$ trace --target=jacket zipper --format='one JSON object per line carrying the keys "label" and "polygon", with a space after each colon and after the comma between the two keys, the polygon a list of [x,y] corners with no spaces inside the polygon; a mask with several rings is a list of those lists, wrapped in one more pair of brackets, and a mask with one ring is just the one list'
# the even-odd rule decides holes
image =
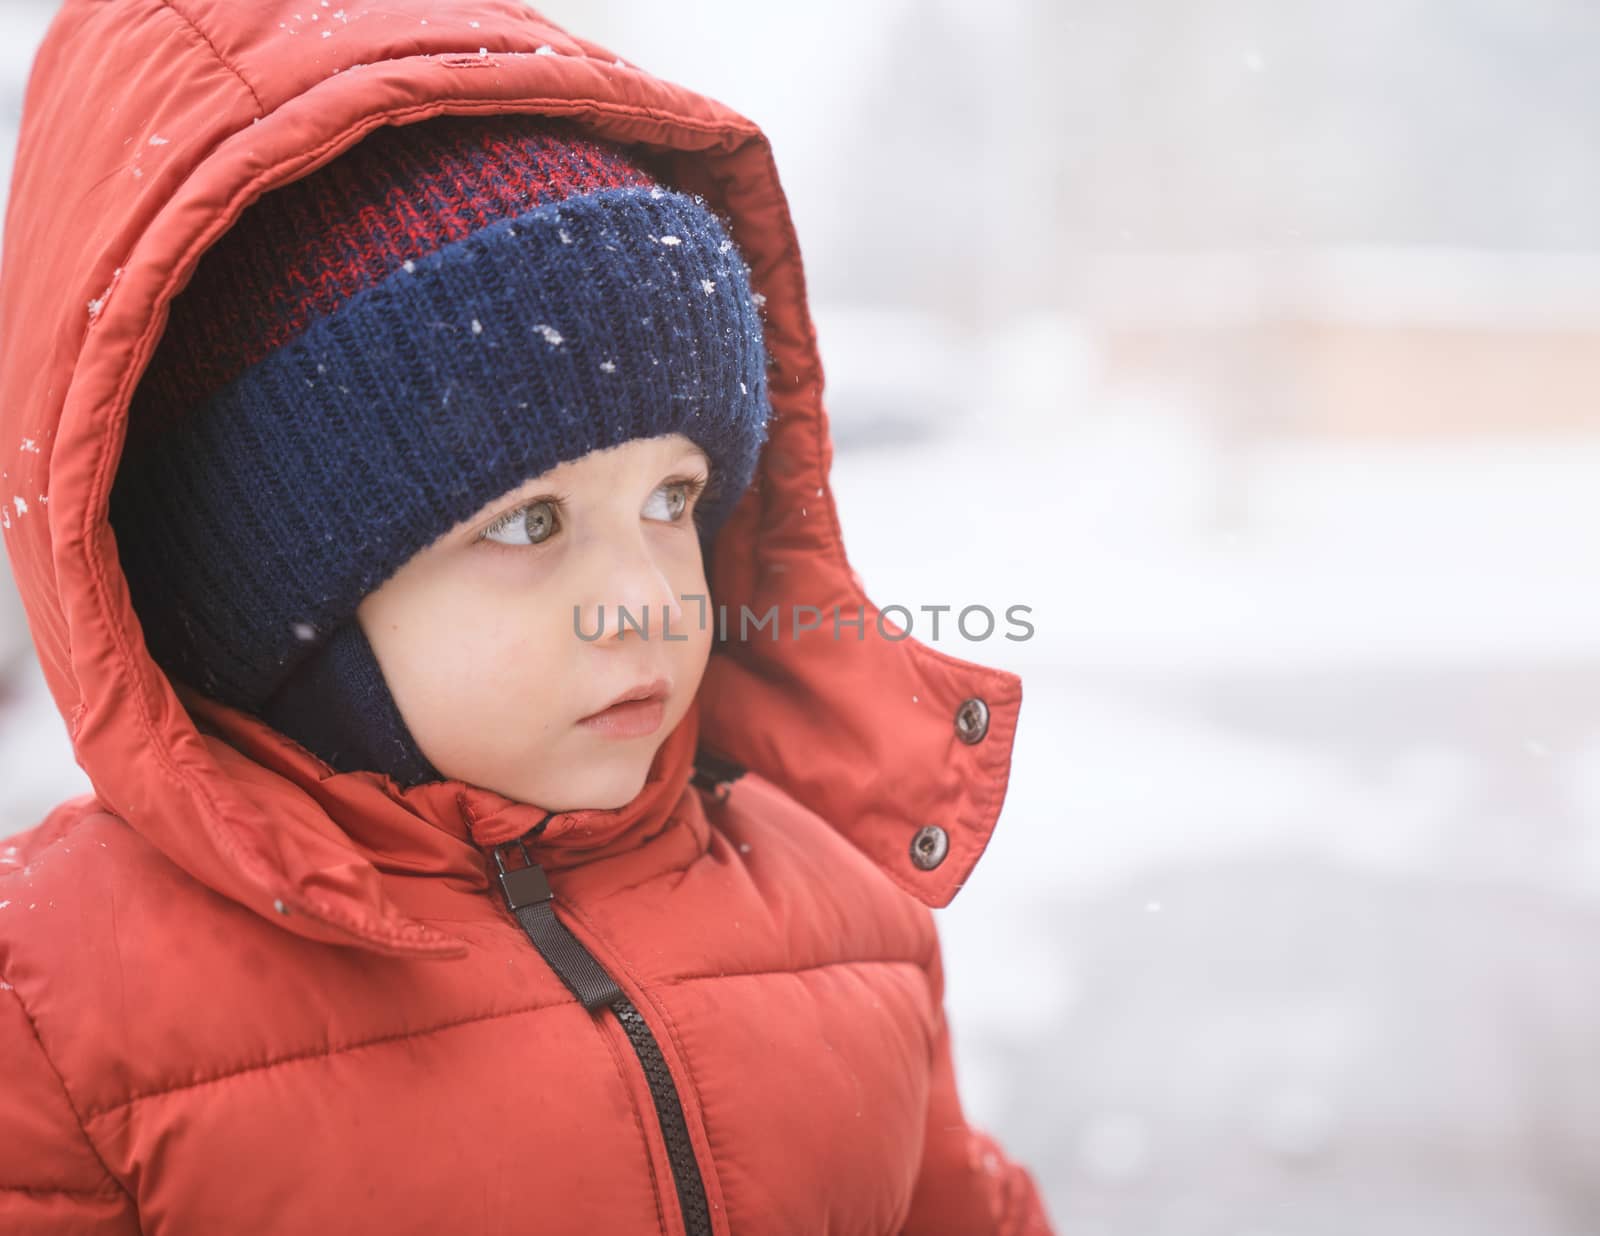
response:
{"label": "jacket zipper", "polygon": [[[617,1018],[632,1045],[647,1079],[672,1169],[680,1209],[688,1236],[711,1236],[712,1230],[703,1182],[688,1133],[681,1102],[657,1042],[638,1009],[599,963],[555,916],[553,896],[544,870],[533,859],[525,841],[543,831],[554,811],[520,839],[493,848],[493,855],[507,904],[541,954],[590,1013],[607,1006]],[[526,865],[508,869],[500,851],[512,845],[520,847]]]}

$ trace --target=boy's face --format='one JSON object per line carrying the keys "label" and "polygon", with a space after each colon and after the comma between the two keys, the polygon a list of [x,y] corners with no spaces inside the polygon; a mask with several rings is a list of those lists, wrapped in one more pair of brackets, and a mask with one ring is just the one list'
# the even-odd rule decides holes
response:
{"label": "boy's face", "polygon": [[[687,711],[703,674],[711,644],[704,567],[693,511],[698,488],[709,476],[708,457],[683,434],[633,440],[565,463],[499,497],[417,554],[361,603],[356,614],[406,724],[422,752],[441,773],[550,810],[619,807],[641,790],[656,751]],[[635,705],[611,724],[583,722],[629,688],[660,678],[671,683],[661,704]],[[631,619],[619,626],[621,608]]]}

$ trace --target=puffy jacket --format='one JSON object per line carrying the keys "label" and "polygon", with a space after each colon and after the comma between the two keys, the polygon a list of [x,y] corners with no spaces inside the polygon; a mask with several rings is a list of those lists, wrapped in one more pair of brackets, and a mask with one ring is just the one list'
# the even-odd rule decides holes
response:
{"label": "puffy jacket", "polygon": [[[28,85],[0,273],[0,524],[43,672],[91,787],[0,850],[0,1233],[183,1233],[1049,1233],[1034,1178],[964,1116],[954,1075],[935,920],[984,853],[1007,789],[1020,679],[884,630],[847,560],[829,481],[832,448],[799,248],[768,140],[755,124],[714,101],[659,78],[509,0],[65,0],[37,54]],[[550,813],[458,780],[405,789],[375,773],[338,773],[283,735],[168,678],[147,653],[106,513],[132,391],[199,256],[259,195],[325,164],[375,126],[481,111],[560,114],[669,159],[673,181],[724,212],[764,299],[774,419],[755,482],[720,534],[707,565],[714,598],[732,615],[779,610],[783,625],[717,646],[694,707],[660,747],[643,791],[623,808]],[[865,617],[864,628],[789,630],[803,605]]]}

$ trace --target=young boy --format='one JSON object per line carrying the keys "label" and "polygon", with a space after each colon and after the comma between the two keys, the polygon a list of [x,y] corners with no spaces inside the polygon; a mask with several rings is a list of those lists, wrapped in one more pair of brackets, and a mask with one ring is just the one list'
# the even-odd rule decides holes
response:
{"label": "young boy", "polygon": [[46,675],[95,792],[62,804],[0,860],[0,1230],[7,1232],[1049,1233],[1033,1177],[964,1117],[956,1090],[935,922],[983,851],[1004,795],[1021,687],[1015,676],[946,656],[882,624],[846,561],[826,481],[831,452],[798,252],[766,143],[754,125],[520,9],[484,0],[322,10],[67,0],[34,64],[9,210],[0,296],[11,507],[0,521]]}

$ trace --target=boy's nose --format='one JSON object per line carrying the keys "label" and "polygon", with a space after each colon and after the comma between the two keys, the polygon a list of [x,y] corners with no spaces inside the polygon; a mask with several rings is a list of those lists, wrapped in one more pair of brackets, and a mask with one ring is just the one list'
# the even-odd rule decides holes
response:
{"label": "boy's nose", "polygon": [[640,544],[612,559],[584,610],[590,617],[585,630],[601,629],[605,642],[625,638],[659,640],[669,637],[674,641],[687,635],[687,616],[694,613],[679,596],[663,564]]}

